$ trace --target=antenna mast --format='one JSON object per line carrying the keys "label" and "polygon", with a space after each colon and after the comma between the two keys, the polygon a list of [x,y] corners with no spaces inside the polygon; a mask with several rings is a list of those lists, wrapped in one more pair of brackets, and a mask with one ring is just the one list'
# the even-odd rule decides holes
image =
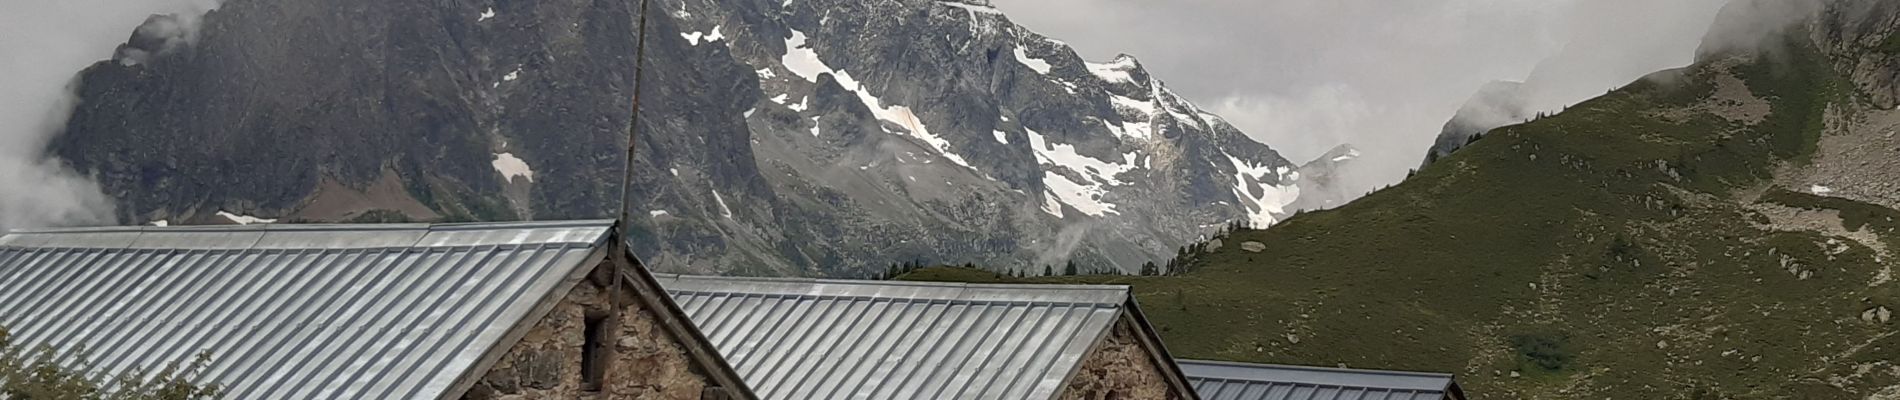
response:
{"label": "antenna mast", "polygon": [[629,209],[632,189],[631,182],[634,175],[637,135],[640,118],[640,92],[643,88],[643,72],[647,34],[648,6],[649,0],[640,0],[639,17],[636,29],[637,38],[633,84],[631,91],[631,115],[627,135],[628,139],[622,183],[622,190],[616,227],[621,233],[621,240],[627,240],[626,229],[630,215]]}

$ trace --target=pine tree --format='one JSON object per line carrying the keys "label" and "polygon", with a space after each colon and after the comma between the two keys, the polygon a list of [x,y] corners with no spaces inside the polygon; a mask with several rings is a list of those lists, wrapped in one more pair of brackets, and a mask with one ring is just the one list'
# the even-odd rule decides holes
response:
{"label": "pine tree", "polygon": [[1064,271],[1065,275],[1072,276],[1079,275],[1079,270],[1073,259],[1070,259],[1067,263]]}
{"label": "pine tree", "polygon": [[1054,276],[1055,274],[1052,266],[1046,265],[1045,264],[1045,269],[1043,275],[1044,276]]}
{"label": "pine tree", "polygon": [[1145,276],[1154,276],[1159,275],[1158,268],[1153,261],[1148,261],[1143,264],[1139,273],[1140,275]]}

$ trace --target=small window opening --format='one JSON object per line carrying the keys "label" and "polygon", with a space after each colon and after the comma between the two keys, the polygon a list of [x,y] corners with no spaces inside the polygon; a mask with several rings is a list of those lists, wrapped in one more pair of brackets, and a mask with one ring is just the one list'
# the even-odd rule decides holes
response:
{"label": "small window opening", "polygon": [[583,391],[596,392],[602,390],[608,358],[606,347],[608,330],[608,315],[604,313],[590,313],[585,317],[584,338],[581,361],[581,385]]}

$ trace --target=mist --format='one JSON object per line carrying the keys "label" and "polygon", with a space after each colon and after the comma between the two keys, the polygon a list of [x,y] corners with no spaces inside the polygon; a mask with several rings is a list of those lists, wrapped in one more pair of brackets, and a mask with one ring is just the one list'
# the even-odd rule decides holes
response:
{"label": "mist", "polygon": [[1183,96],[1216,113],[1296,163],[1304,163],[1343,143],[1361,149],[1359,164],[1341,172],[1341,188],[1350,199],[1402,179],[1408,169],[1417,168],[1442,127],[1485,84],[1498,81],[1527,81],[1527,91],[1514,106],[1538,111],[1559,109],[1624,85],[1652,72],[1689,65],[1724,0],[1455,0],[1409,1],[1372,0],[1178,1],[1100,0],[993,0],[1016,23],[1071,44],[1084,58],[1101,61],[1120,53],[1136,54],[1154,75]]}
{"label": "mist", "polygon": [[0,72],[0,131],[0,230],[50,226],[99,225],[116,223],[112,201],[90,177],[45,154],[46,144],[62,130],[75,101],[71,91],[78,72],[95,62],[111,58],[117,46],[122,43],[152,14],[177,14],[179,19],[147,28],[166,31],[149,33],[190,41],[198,18],[218,4],[215,0],[62,0],[19,2],[0,15]]}

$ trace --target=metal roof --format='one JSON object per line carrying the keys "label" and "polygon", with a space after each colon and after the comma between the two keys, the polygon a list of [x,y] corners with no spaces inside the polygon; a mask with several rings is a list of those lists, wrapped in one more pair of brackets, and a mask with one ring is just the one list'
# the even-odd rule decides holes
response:
{"label": "metal roof", "polygon": [[1127,286],[986,285],[903,282],[744,278],[656,275],[657,279],[762,399],[919,399],[923,398],[1048,399],[1058,393],[1094,344],[1107,334],[1130,300]]}
{"label": "metal roof", "polygon": [[453,386],[543,302],[556,301],[606,252],[598,251],[610,236],[612,220],[549,223],[345,225],[281,225],[218,227],[146,227],[19,231],[0,238],[0,325],[11,329],[16,346],[53,346],[66,364],[85,352],[97,372],[113,377],[136,366],[148,371],[207,352],[212,356],[204,377],[223,385],[229,398],[311,399],[425,399],[460,395]]}
{"label": "metal roof", "polygon": [[1187,360],[1176,361],[1202,398],[1208,400],[1295,400],[1318,399],[1357,400],[1430,400],[1462,398],[1451,374],[1349,369]]}

